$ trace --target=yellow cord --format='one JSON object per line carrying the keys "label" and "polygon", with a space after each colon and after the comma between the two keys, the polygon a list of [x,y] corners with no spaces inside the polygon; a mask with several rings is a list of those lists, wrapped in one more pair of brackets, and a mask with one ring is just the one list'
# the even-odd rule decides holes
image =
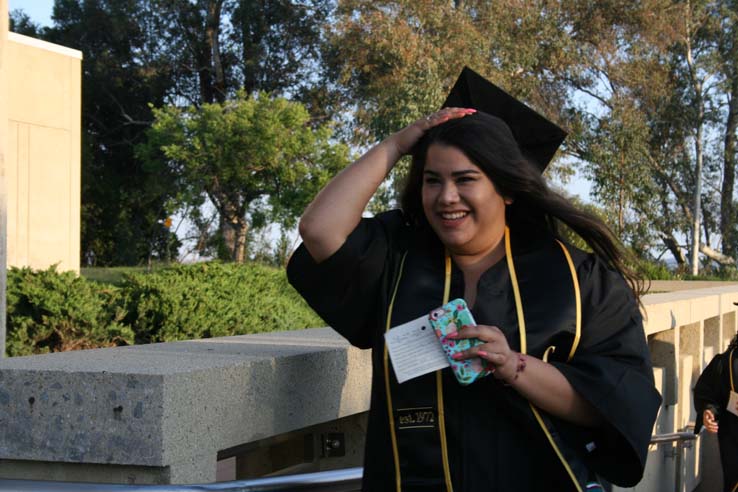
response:
{"label": "yellow cord", "polygon": [[[396,491],[401,492],[401,480],[398,448],[394,420],[394,415],[391,396],[389,376],[388,349],[385,343],[383,356],[385,379],[385,387],[386,391],[389,417],[390,430],[393,452],[393,456],[396,480]],[[395,299],[399,285],[407,253],[405,253],[401,260],[398,276],[396,281],[388,310],[386,321],[386,331],[389,331],[391,324],[391,318]]]}
{"label": "yellow cord", "polygon": [[[513,288],[517,311],[521,350],[521,354],[526,354],[526,335],[525,322],[522,305],[518,282],[513,261],[510,240],[509,228],[505,227],[505,239],[506,257]],[[582,492],[582,489],[571,468],[559,449],[536,408],[529,402],[530,407],[546,437],[569,475],[578,492]],[[574,272],[571,276],[575,277]]]}
{"label": "yellow cord", "polygon": [[581,334],[581,298],[579,282],[573,262],[569,252],[563,243],[557,240],[558,243],[562,249],[566,258],[570,270],[575,296],[576,313],[575,332],[575,337],[569,354],[567,360],[567,362],[571,361],[575,353],[579,343]]}
{"label": "yellow cord", "polygon": [[[453,492],[448,455],[446,434],[445,425],[445,415],[443,397],[442,375],[441,370],[436,371],[437,399],[439,428],[441,448],[445,482],[447,488],[447,492]],[[451,259],[447,252],[445,258],[445,275],[443,300],[442,305],[448,304],[450,293],[451,269]]]}

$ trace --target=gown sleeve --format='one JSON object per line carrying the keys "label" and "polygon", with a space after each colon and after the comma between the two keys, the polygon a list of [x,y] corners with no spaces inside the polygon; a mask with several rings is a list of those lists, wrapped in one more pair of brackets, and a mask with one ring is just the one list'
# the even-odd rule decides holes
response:
{"label": "gown sleeve", "polygon": [[651,362],[639,307],[628,285],[620,274],[593,255],[589,255],[577,268],[582,300],[582,332],[580,344],[572,360],[568,362],[553,362],[568,380],[574,389],[600,413],[604,421],[602,426],[592,429],[561,422],[560,426],[570,428],[563,433],[573,445],[585,453],[585,460],[596,473],[611,482],[621,486],[634,486],[642,477],[652,430],[661,402],[661,397],[655,388]]}
{"label": "gown sleeve", "polygon": [[694,432],[698,435],[703,425],[703,421],[702,414],[705,409],[710,409],[718,419],[726,397],[725,391],[722,386],[724,359],[723,353],[715,356],[701,374],[696,383],[693,391],[695,408],[697,412]]}
{"label": "gown sleeve", "polygon": [[287,275],[289,281],[319,316],[331,327],[337,331],[353,345],[363,349],[372,347],[379,303],[379,293],[389,251],[392,230],[402,223],[400,211],[392,211],[373,218],[363,218],[338,251],[322,262],[317,264],[303,244],[293,254],[287,266]]}

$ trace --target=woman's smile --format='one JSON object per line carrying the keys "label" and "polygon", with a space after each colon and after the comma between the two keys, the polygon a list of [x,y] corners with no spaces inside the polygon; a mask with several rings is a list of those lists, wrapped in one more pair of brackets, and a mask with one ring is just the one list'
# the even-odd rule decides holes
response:
{"label": "woman's smile", "polygon": [[424,212],[429,223],[441,241],[452,253],[467,255],[484,254],[499,243],[504,231],[505,221],[505,200],[497,191],[494,185],[484,172],[456,147],[434,144],[428,149],[422,188],[422,197]]}
{"label": "woman's smile", "polygon": [[465,219],[470,215],[467,211],[460,211],[458,212],[441,212],[437,215],[439,215],[443,226],[451,228],[460,227]]}

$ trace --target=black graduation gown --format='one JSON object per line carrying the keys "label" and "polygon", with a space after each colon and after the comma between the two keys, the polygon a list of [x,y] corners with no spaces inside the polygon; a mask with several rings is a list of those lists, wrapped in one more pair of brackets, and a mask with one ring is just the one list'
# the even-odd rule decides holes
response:
{"label": "black graduation gown", "polygon": [[[465,387],[458,384],[449,368],[441,371],[445,429],[451,479],[454,491],[525,490],[577,490],[572,474],[582,489],[593,471],[617,485],[633,486],[642,476],[648,444],[661,398],[654,387],[652,370],[638,306],[622,277],[593,256],[569,247],[581,288],[582,310],[582,336],[573,360],[564,362],[574,339],[574,305],[571,277],[561,249],[549,236],[538,237],[513,231],[513,253],[525,311],[528,353],[539,358],[551,344],[557,347],[550,361],[602,415],[606,423],[599,429],[587,429],[539,412],[549,432],[544,433],[526,400],[491,376]],[[302,245],[293,255],[287,268],[290,282],[324,320],[357,347],[374,349],[372,388],[363,485],[364,491],[397,490],[386,386],[390,386],[402,491],[445,491],[435,375],[430,374],[399,385],[390,366],[385,374],[383,335],[392,294],[397,288],[389,326],[397,326],[429,312],[442,303],[444,279],[444,253],[439,241],[408,226],[398,210],[362,220],[341,248],[318,265]],[[500,261],[480,277],[473,315],[478,323],[499,326],[514,351],[520,349],[516,308],[506,261]],[[463,297],[464,285],[462,272],[453,266],[450,299]],[[567,472],[557,452],[569,463],[572,473]]]}
{"label": "black graduation gown", "polygon": [[[718,420],[718,439],[724,479],[724,491],[734,491],[738,485],[738,417],[726,410],[731,389],[730,378],[730,350],[714,357],[699,377],[694,389],[694,402],[697,413],[695,429],[695,433],[699,433],[703,425],[703,411],[710,408]],[[733,354],[733,370],[734,382],[738,385],[738,349]]]}

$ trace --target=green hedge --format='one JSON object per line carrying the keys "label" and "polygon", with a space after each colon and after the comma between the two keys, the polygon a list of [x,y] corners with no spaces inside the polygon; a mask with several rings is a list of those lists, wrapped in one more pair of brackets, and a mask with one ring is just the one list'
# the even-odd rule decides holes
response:
{"label": "green hedge", "polygon": [[55,266],[43,271],[33,271],[28,268],[10,268],[7,273],[7,327],[6,352],[8,356],[28,355],[38,353],[129,344],[134,342],[134,332],[121,321],[125,315],[121,308],[120,291],[116,288],[90,282],[70,272],[58,273]]}
{"label": "green hedge", "polygon": [[254,263],[239,265],[214,262],[175,267],[150,274],[127,274],[120,288],[125,292],[127,323],[134,327],[137,343],[143,343],[234,335],[323,326],[322,322],[288,283],[283,270]]}
{"label": "green hedge", "polygon": [[150,273],[126,274],[119,286],[91,281],[70,272],[60,273],[53,267],[44,271],[10,268],[8,272],[8,310],[7,355],[14,356],[65,350],[189,339],[325,326],[288,283],[283,270],[257,264],[202,263],[174,267]]}

